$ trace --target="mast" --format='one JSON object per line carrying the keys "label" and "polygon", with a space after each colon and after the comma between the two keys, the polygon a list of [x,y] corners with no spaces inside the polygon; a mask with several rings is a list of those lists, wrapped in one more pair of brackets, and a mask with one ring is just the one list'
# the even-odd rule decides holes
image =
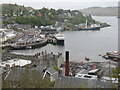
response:
{"label": "mast", "polygon": [[86,19],[86,27],[88,22]]}

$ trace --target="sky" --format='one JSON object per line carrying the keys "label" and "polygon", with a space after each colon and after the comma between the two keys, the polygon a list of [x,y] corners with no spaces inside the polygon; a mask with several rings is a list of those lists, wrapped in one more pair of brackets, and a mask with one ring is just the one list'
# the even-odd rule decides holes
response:
{"label": "sky", "polygon": [[35,8],[35,9],[39,9],[44,7],[48,8],[61,9],[69,9],[76,10],[84,8],[93,7],[102,7],[117,6],[119,1],[120,0],[105,0],[107,1],[103,0],[29,0],[31,1],[25,0],[4,0],[0,1],[0,3],[15,3],[19,5],[29,6]]}

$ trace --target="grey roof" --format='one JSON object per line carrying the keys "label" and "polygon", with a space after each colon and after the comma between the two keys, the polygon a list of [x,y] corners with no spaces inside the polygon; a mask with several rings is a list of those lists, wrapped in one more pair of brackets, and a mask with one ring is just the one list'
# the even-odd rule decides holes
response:
{"label": "grey roof", "polygon": [[56,83],[54,87],[57,88],[115,88],[116,86],[116,84],[113,84],[109,82],[105,82],[98,80],[84,79],[72,77],[67,77],[63,76],[65,77],[59,77],[59,78]]}
{"label": "grey roof", "polygon": [[36,67],[31,69],[31,70],[35,70],[39,72],[41,72],[39,73],[43,75],[44,73],[43,72],[44,68],[43,67],[39,65],[39,66]]}
{"label": "grey roof", "polygon": [[57,72],[56,70],[51,67],[46,70],[51,74],[51,75]]}
{"label": "grey roof", "polygon": [[47,72],[55,78],[56,81],[58,77],[58,72],[54,69],[51,67],[47,69]]}
{"label": "grey roof", "polygon": [[[21,76],[22,73],[24,69],[23,68],[15,67],[16,68],[12,68],[10,71],[10,73],[9,70],[6,74],[7,77],[6,80],[9,80],[12,81],[10,80],[14,81],[18,81],[20,76]],[[9,74],[7,73],[9,72]],[[8,74],[8,77],[7,75]]]}
{"label": "grey roof", "polygon": [[40,65],[34,68],[31,69],[33,70],[38,70],[43,71],[44,68]]}
{"label": "grey roof", "polygon": [[[23,73],[25,69],[26,68],[15,67],[13,68],[12,68],[7,78],[5,79],[13,81],[19,81],[20,79],[20,77]],[[30,69],[28,68],[29,77],[30,75],[32,70],[35,70],[39,72],[41,76],[41,73],[43,76],[43,70],[42,66],[40,66]],[[7,74],[8,74],[8,73],[7,72]]]}
{"label": "grey roof", "polygon": [[8,70],[3,69],[5,68],[0,67],[0,74],[2,74],[6,72]]}

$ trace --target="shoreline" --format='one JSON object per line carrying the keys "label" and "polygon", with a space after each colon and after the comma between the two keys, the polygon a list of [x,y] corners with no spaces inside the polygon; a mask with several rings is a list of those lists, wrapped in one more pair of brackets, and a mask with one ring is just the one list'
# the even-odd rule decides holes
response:
{"label": "shoreline", "polygon": [[[31,60],[31,61],[36,60],[36,55],[37,53],[33,55],[22,55],[18,54],[10,53],[10,51],[4,51],[1,53],[7,56],[7,57],[16,58],[20,59]],[[103,63],[109,64],[107,63],[115,64],[116,66],[117,62],[112,62],[112,59],[110,63],[109,61],[107,62],[102,61],[104,62],[97,62],[93,61],[91,62],[86,62],[86,60],[84,61],[79,62],[75,61],[70,61],[71,64],[78,64],[82,62],[88,64],[86,63],[90,63],[103,64],[101,63],[105,64]],[[4,57],[5,56],[1,57],[4,58]],[[5,61],[7,60],[2,60]],[[64,56],[63,55],[63,57],[64,57]]]}

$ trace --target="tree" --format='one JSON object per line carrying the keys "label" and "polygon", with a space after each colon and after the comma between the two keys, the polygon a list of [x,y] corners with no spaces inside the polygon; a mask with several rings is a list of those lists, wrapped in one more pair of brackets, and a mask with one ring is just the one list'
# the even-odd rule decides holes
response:
{"label": "tree", "polygon": [[120,67],[115,67],[117,68],[113,69],[113,75],[114,73],[113,77],[120,79]]}

